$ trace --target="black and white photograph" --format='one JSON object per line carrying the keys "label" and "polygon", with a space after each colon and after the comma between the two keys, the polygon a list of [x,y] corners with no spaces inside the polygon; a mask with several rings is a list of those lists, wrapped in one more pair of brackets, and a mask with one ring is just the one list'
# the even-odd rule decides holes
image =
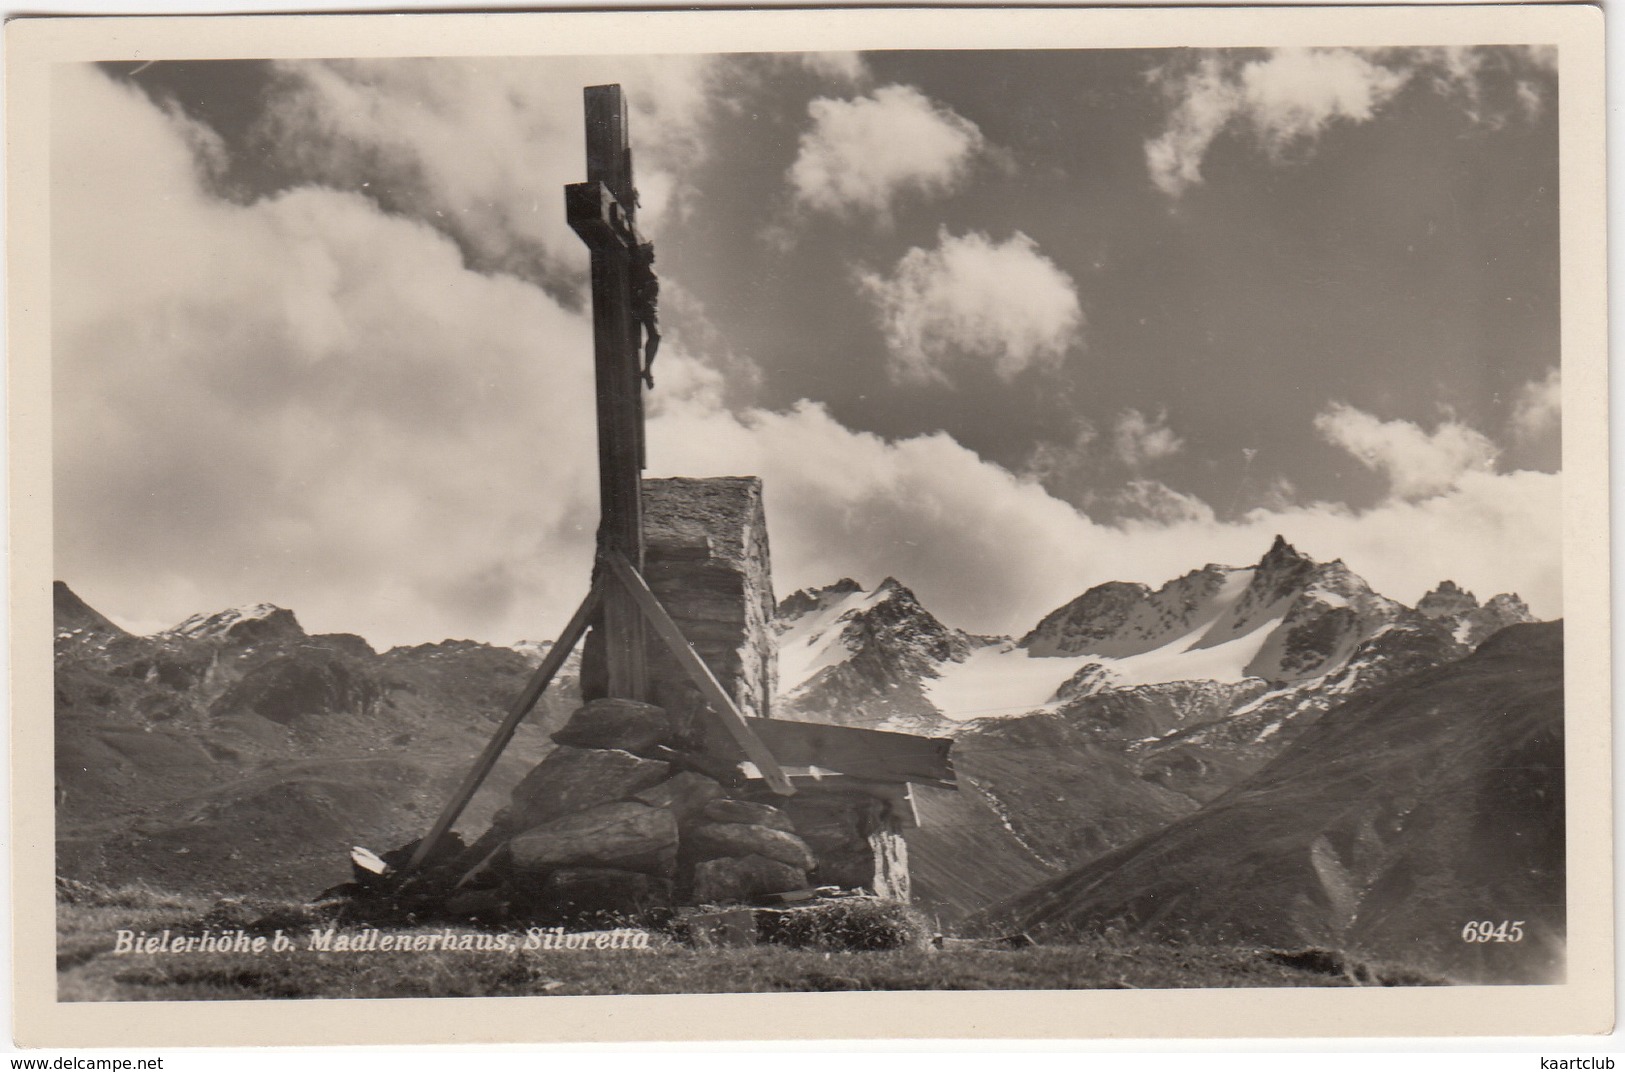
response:
{"label": "black and white photograph", "polygon": [[[55,1007],[344,999],[522,998],[1005,991],[1407,990],[1553,991],[1578,983],[1573,951],[1613,936],[1575,927],[1574,850],[1607,822],[1607,795],[1577,798],[1569,767],[1581,741],[1607,758],[1607,665],[1567,666],[1579,538],[1603,563],[1585,627],[1606,637],[1606,506],[1580,525],[1564,386],[1601,383],[1604,357],[1568,335],[1564,51],[1547,35],[1315,34],[1301,44],[1091,43],[1063,22],[1053,45],[970,35],[957,47],[657,48],[579,30],[551,51],[546,14],[514,17],[512,51],[438,55],[429,15],[416,53],[119,51],[46,65],[43,234],[36,287],[44,349],[11,351],[49,381],[21,431],[43,428],[39,513],[47,559],[13,586],[50,596],[49,710],[13,709],[49,740],[49,814],[32,816],[52,873]],[[14,650],[44,650],[14,615]]]}

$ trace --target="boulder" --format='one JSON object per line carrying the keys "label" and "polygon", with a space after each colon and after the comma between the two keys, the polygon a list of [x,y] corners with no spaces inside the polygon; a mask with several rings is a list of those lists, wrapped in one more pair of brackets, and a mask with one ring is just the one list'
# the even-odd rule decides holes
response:
{"label": "boulder", "polygon": [[708,860],[695,865],[693,884],[693,898],[697,903],[722,904],[745,902],[765,894],[785,892],[807,887],[805,872],[764,856],[749,855]]}
{"label": "boulder", "polygon": [[668,780],[635,794],[632,799],[652,807],[665,808],[673,812],[680,823],[685,823],[699,816],[707,805],[723,796],[725,790],[714,779],[689,771],[680,771]]}
{"label": "boulder", "polygon": [[540,901],[548,908],[570,918],[630,918],[640,916],[651,909],[669,906],[671,902],[671,883],[665,879],[638,872],[607,868],[563,868],[548,875],[541,886]]}
{"label": "boulder", "polygon": [[539,873],[572,866],[603,867],[670,877],[675,868],[678,835],[676,821],[670,812],[630,801],[605,804],[538,825],[513,838],[508,844],[512,869],[521,873]]}
{"label": "boulder", "polygon": [[683,850],[688,858],[702,860],[753,855],[765,857],[802,871],[812,870],[816,864],[815,857],[805,842],[792,834],[768,827],[742,823],[707,823],[687,830],[683,835]]}
{"label": "boulder", "polygon": [[706,819],[720,823],[752,824],[790,833],[795,833],[795,826],[783,811],[770,805],[731,799],[718,799],[706,805],[703,814]]}
{"label": "boulder", "polygon": [[563,728],[551,735],[557,744],[581,748],[618,749],[637,754],[646,753],[656,745],[672,743],[671,727],[664,710],[653,705],[630,700],[605,698],[591,701],[574,712]]}
{"label": "boulder", "polygon": [[517,829],[524,829],[552,819],[584,811],[602,804],[629,799],[635,794],[664,780],[670,773],[669,764],[660,761],[643,759],[621,750],[561,746],[553,751],[516,786],[512,794],[511,822]]}

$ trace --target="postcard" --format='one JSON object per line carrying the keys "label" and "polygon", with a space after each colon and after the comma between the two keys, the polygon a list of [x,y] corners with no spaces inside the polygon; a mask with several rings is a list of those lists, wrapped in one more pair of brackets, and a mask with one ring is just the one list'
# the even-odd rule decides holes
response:
{"label": "postcard", "polygon": [[16,1021],[23,1045],[150,1046],[764,1039],[1540,1035],[1607,1032],[1613,1007],[1602,19],[1594,7],[1490,6],[1431,8],[617,11],[476,15],[16,19],[7,26]]}

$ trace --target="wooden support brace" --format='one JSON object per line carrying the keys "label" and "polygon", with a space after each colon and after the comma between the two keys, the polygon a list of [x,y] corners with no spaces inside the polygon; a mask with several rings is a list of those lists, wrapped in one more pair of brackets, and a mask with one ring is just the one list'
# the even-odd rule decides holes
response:
{"label": "wooden support brace", "polygon": [[785,797],[797,792],[771,753],[750,725],[750,721],[739,711],[715,677],[662,606],[645,581],[623,556],[610,551],[605,556],[611,571],[636,603],[655,631],[719,717],[724,727],[761,773],[764,780],[775,793]]}
{"label": "wooden support brace", "polygon": [[603,596],[604,581],[600,580],[594,582],[587,595],[510,709],[504,720],[437,819],[430,831],[421,841],[403,871],[408,875],[416,871],[454,824],[495,765],[521,723],[534,707],[581,638]]}

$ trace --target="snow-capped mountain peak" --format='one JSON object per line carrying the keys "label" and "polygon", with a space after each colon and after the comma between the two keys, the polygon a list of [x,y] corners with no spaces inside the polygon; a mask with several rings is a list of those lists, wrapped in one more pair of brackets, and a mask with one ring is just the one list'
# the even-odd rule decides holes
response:
{"label": "snow-capped mountain peak", "polygon": [[[1483,606],[1448,583],[1427,598],[1421,614],[1377,593],[1341,560],[1320,563],[1279,537],[1252,566],[1207,565],[1156,588],[1137,582],[1112,581],[1097,585],[1048,614],[1020,640],[974,636],[946,626],[922,608],[910,590],[891,577],[869,592],[851,580],[793,594],[780,606],[780,701],[776,711],[787,716],[905,728],[896,718],[939,719],[938,728],[965,720],[1065,707],[1093,694],[1187,681],[1276,690],[1336,678],[1341,689],[1372,676],[1365,666],[1370,641],[1397,626],[1439,634],[1439,644],[1464,651],[1503,626],[1531,619],[1517,596],[1499,596]],[[1458,602],[1467,609],[1451,614],[1445,604]]]}
{"label": "snow-capped mountain peak", "polygon": [[208,614],[194,614],[175,626],[160,632],[156,636],[195,640],[216,639],[245,639],[273,633],[300,635],[304,632],[292,612],[268,603],[257,603]]}
{"label": "snow-capped mountain peak", "polygon": [[923,683],[936,675],[940,666],[963,660],[974,646],[987,641],[948,627],[925,610],[911,590],[890,576],[868,592],[848,579],[826,588],[799,591],[781,603],[779,611],[779,698],[774,712],[781,717],[826,719],[893,728],[919,728],[918,719],[937,720],[937,712],[923,696]]}
{"label": "snow-capped mountain peak", "polygon": [[1074,660],[1090,655],[1099,666],[1089,671],[1081,662],[1065,678],[1068,692],[1176,680],[1238,681],[1248,677],[1278,682],[1321,675],[1345,661],[1358,644],[1400,613],[1400,605],[1377,595],[1339,560],[1321,565],[1279,537],[1255,566],[1240,569],[1211,564],[1151,592],[1144,586],[1112,582],[1094,589],[1051,614],[1021,642],[1030,656]]}
{"label": "snow-capped mountain peak", "polygon": [[852,578],[843,578],[833,584],[824,587],[801,589],[782,599],[777,609],[777,620],[781,630],[790,622],[827,608],[850,595],[864,592],[862,586]]}

